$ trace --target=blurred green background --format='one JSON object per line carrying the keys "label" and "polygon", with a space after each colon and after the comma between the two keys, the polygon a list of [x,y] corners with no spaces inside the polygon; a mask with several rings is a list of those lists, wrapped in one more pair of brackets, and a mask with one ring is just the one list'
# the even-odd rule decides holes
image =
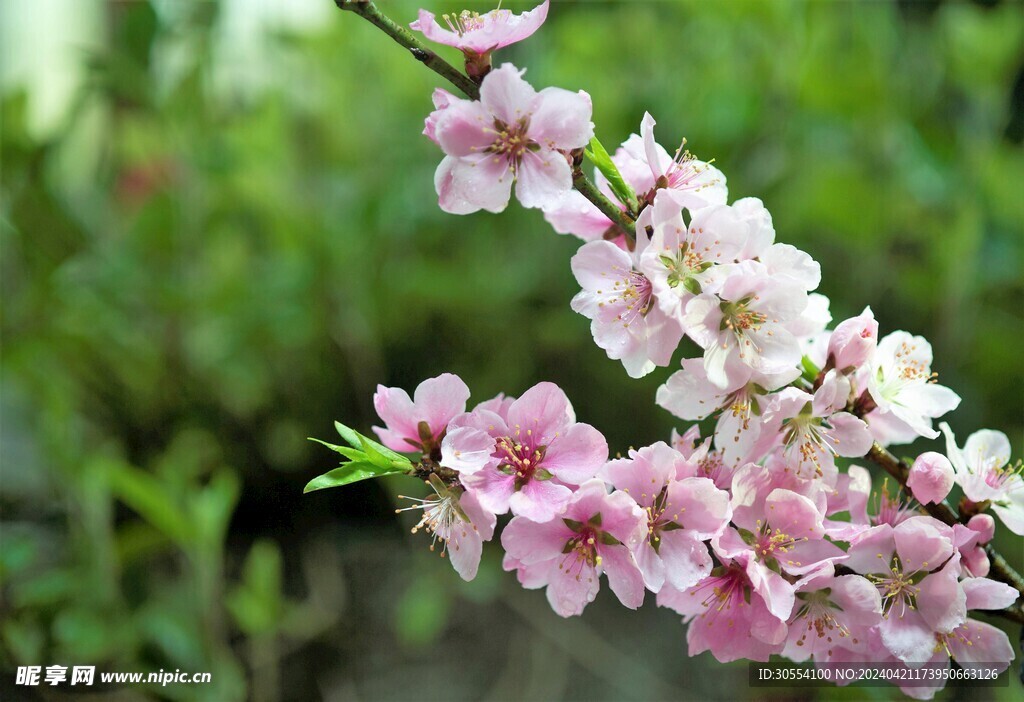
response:
{"label": "blurred green background", "polygon": [[[466,586],[393,511],[395,492],[416,489],[399,479],[302,496],[305,481],[335,466],[333,455],[305,438],[330,438],[335,418],[368,432],[376,383],[406,387],[445,370],[461,374],[479,400],[551,379],[566,388],[581,418],[605,432],[614,451],[668,437],[673,419],[652,403],[670,368],[635,382],[591,342],[587,321],[568,309],[576,287],[567,263],[579,242],[552,234],[537,210],[455,218],[438,210],[431,180],[440,152],[420,132],[437,79],[371,26],[323,0],[0,1],[2,361],[0,445],[0,699],[52,698],[49,690],[12,687],[14,665],[95,664],[102,669],[211,671],[212,685],[95,689],[102,697],[219,700],[464,699],[891,699],[891,689],[750,690],[744,664],[721,666],[707,655],[689,660],[679,618],[650,604],[634,614],[604,591],[583,617],[563,622],[550,611],[542,593],[521,591],[489,547],[477,581]],[[645,108],[658,118],[658,139],[670,149],[684,135],[701,158],[716,157],[734,198],[759,195],[772,211],[779,237],[819,259],[836,320],[872,306],[884,329],[923,333],[934,345],[940,378],[965,398],[951,423],[961,437],[983,426],[1003,429],[1020,455],[1024,433],[1024,71],[1024,6],[1015,2],[704,2],[557,2],[538,36],[499,55],[527,68],[532,83],[589,91],[600,138],[611,148],[636,128]],[[1017,680],[1007,689],[944,692],[945,699],[1020,699]],[[387,1],[384,8],[404,23],[414,19],[417,4]],[[1003,532],[998,546],[1021,566],[1021,540]]]}

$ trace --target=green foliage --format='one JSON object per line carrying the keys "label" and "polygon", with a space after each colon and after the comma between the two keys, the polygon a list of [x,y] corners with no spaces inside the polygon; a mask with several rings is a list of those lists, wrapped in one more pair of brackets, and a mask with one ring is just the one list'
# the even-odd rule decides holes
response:
{"label": "green foliage", "polygon": [[619,201],[634,211],[638,205],[636,194],[628,183],[624,179],[605,148],[595,135],[591,140],[588,148],[585,152],[587,157],[607,179],[609,186]]}
{"label": "green foliage", "polygon": [[341,486],[367,479],[390,474],[406,473],[412,470],[413,465],[409,459],[372,440],[339,422],[334,422],[338,433],[350,444],[350,448],[330,444],[317,439],[310,439],[344,455],[349,461],[341,466],[311,480],[303,489],[306,493],[327,488]]}

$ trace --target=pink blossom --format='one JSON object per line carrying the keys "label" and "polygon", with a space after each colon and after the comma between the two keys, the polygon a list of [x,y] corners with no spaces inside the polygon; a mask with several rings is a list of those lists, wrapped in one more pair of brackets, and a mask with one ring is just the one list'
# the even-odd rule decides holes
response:
{"label": "pink blossom", "polygon": [[572,495],[571,486],[579,485],[593,476],[607,460],[608,448],[604,437],[590,425],[577,423],[572,407],[562,390],[551,383],[538,383],[509,405],[506,419],[487,409],[477,409],[454,419],[442,444],[442,463],[447,467],[459,471],[461,482],[476,494],[484,508],[498,514],[508,511],[541,522],[552,519],[561,511]]}
{"label": "pink blossom", "polygon": [[680,210],[669,198],[658,198],[651,209],[652,239],[641,259],[641,269],[650,280],[659,305],[664,313],[682,322],[687,303],[703,292],[717,293],[730,269],[726,266],[735,262],[749,235],[749,224],[735,211],[725,204],[708,207],[696,212],[687,226]]}
{"label": "pink blossom", "polygon": [[589,95],[552,87],[536,92],[522,77],[522,71],[507,63],[486,75],[481,86],[479,102],[452,98],[433,122],[433,134],[446,155],[434,176],[442,209],[453,214],[466,214],[483,209],[493,212],[504,211],[515,180],[517,197],[525,208],[554,206],[572,187],[571,167],[564,152],[585,146],[593,136],[592,107]]}
{"label": "pink blossom", "polygon": [[845,373],[860,367],[868,362],[877,347],[878,325],[869,306],[860,315],[846,320],[836,326],[828,342],[828,356],[831,366]]}
{"label": "pink blossom", "polygon": [[705,293],[689,301],[683,320],[685,332],[704,349],[704,361],[708,379],[719,387],[727,387],[731,381],[726,370],[738,361],[757,371],[767,374],[785,373],[800,363],[800,349],[796,339],[785,327],[785,323],[798,317],[807,304],[807,293],[799,286],[789,282],[776,281],[754,262],[744,262],[726,279],[717,295]]}
{"label": "pink blossom", "polygon": [[629,375],[635,378],[642,377],[658,366],[667,366],[682,337],[682,331],[677,321],[664,314],[655,301],[650,280],[638,270],[637,262],[646,245],[646,237],[640,233],[634,252],[630,253],[607,241],[595,241],[583,245],[572,259],[572,270],[583,290],[572,299],[572,309],[592,320],[591,329],[595,341],[612,359],[621,360]]}
{"label": "pink blossom", "polygon": [[813,395],[794,387],[788,387],[775,394],[764,417],[765,427],[782,434],[787,462],[799,475],[809,478],[824,476],[831,485],[836,480],[835,456],[862,457],[868,452],[873,441],[867,426],[863,421],[844,410],[850,393],[849,380],[831,369]]}
{"label": "pink blossom", "polygon": [[932,350],[930,345],[923,337],[914,336],[902,331],[896,331],[881,339],[873,358],[868,380],[868,389],[880,412],[892,414],[919,435],[929,438],[935,438],[940,434],[932,428],[932,419],[955,409],[960,404],[960,397],[950,389],[935,383],[935,374],[931,372]]}
{"label": "pink blossom", "polygon": [[691,421],[700,421],[720,411],[715,430],[715,440],[721,451],[723,461],[732,466],[760,457],[771,444],[772,437],[768,435],[768,445],[760,442],[762,422],[760,415],[768,406],[769,391],[788,384],[798,376],[799,372],[795,367],[788,373],[778,376],[767,376],[754,372],[742,363],[727,372],[730,383],[723,389],[709,382],[702,358],[682,360],[682,370],[675,373],[657,390],[656,403],[680,418]]}
{"label": "pink blossom", "polygon": [[625,150],[636,162],[646,165],[650,170],[652,178],[652,192],[637,191],[640,196],[650,202],[655,200],[655,189],[659,195],[663,193],[679,207],[698,208],[727,202],[726,177],[716,168],[709,163],[698,160],[685,148],[686,142],[685,138],[673,157],[654,140],[655,119],[647,112],[641,122],[640,137],[635,135],[622,145]]}
{"label": "pink blossom", "polygon": [[894,527],[884,523],[865,531],[851,543],[845,565],[858,573],[864,574],[876,585],[883,600],[884,618],[880,626],[881,641],[892,654],[908,665],[921,665],[932,658],[937,634],[949,634],[962,625],[966,618],[966,594],[959,582],[960,560],[952,541],[952,529],[931,517],[917,516],[906,520]]}
{"label": "pink blossom", "polygon": [[482,553],[482,543],[492,538],[496,522],[496,515],[483,509],[474,495],[458,487],[447,487],[437,476],[433,476],[429,483],[435,495],[424,499],[410,498],[415,504],[396,511],[423,510],[422,518],[412,529],[413,534],[424,528],[432,535],[431,551],[435,550],[436,543],[439,539],[442,543],[440,555],[449,558],[453,567],[465,581],[475,579]]}
{"label": "pink blossom", "polygon": [[910,469],[907,484],[916,499],[922,504],[940,503],[944,500],[951,490],[954,483],[954,472],[950,461],[944,456],[935,452],[926,452],[917,457]]}
{"label": "pink blossom", "polygon": [[643,510],[624,492],[608,493],[603,481],[594,478],[580,486],[557,519],[539,523],[522,516],[515,516],[502,532],[501,543],[523,577],[530,579],[535,576],[546,580],[548,600],[555,612],[564,617],[581,614],[586,605],[595,598],[600,586],[600,574],[607,575],[610,587],[624,606],[635,609],[642,604],[644,596],[643,578],[630,551],[643,539],[646,526]]}
{"label": "pink blossom", "polygon": [[629,458],[612,460],[601,470],[601,475],[617,489],[631,496],[644,510],[647,528],[644,538],[633,550],[648,589],[656,593],[666,581],[679,590],[689,588],[710,573],[712,560],[704,541],[719,533],[727,524],[729,517],[729,495],[707,478],[689,477],[678,479],[680,472],[688,472],[687,460],[681,454],[662,441],[629,453]]}
{"label": "pink blossom", "polygon": [[957,447],[954,434],[945,422],[939,426],[946,435],[947,454],[956,472],[955,478],[969,500],[976,502],[988,501],[992,503],[992,510],[1014,534],[1024,535],[1024,471],[1021,463],[1010,464],[1010,444],[1006,435],[999,431],[983,430],[974,433],[970,436],[962,449]]}
{"label": "pink blossom", "polygon": [[531,36],[546,20],[550,0],[545,0],[542,4],[531,10],[518,15],[507,9],[496,9],[482,14],[468,11],[442,15],[442,19],[449,29],[444,28],[437,21],[434,14],[424,9],[420,9],[418,19],[410,24],[411,28],[422,32],[426,38],[432,41],[457,48],[467,54],[484,54],[508,46]]}
{"label": "pink blossom", "polygon": [[381,442],[390,449],[401,452],[408,452],[414,449],[427,453],[436,448],[450,421],[464,411],[470,392],[465,383],[456,375],[446,373],[424,381],[416,388],[413,400],[404,390],[379,385],[373,399],[375,408],[386,427],[373,427]]}
{"label": "pink blossom", "polygon": [[831,660],[837,648],[865,650],[868,643],[869,629],[881,622],[882,604],[878,591],[870,581],[859,575],[835,575],[827,569],[822,572],[813,574],[797,583],[794,612],[788,623],[788,636],[782,655],[798,663],[812,658],[820,663]]}
{"label": "pink blossom", "polygon": [[692,587],[681,591],[666,585],[657,595],[658,605],[672,609],[682,615],[689,624],[687,632],[688,652],[691,657],[708,650],[721,663],[747,658],[753,661],[767,661],[771,655],[781,652],[787,636],[786,620],[789,614],[782,618],[773,613],[752,581],[744,565],[745,554],[738,560],[730,561],[712,570],[711,575]]}

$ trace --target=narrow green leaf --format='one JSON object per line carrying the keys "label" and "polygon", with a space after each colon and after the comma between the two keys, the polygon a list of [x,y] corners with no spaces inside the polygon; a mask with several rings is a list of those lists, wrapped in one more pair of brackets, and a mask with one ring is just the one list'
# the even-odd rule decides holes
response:
{"label": "narrow green leaf", "polygon": [[311,441],[321,444],[343,455],[351,461],[363,461],[367,460],[366,454],[362,451],[355,449],[331,444],[313,437],[306,437]]}
{"label": "narrow green leaf", "polygon": [[635,210],[638,204],[636,194],[623,177],[606,150],[595,135],[591,140],[585,153],[590,160],[606,178],[612,191],[622,204],[631,210]]}
{"label": "narrow green leaf", "polygon": [[411,463],[407,457],[386,447],[381,444],[338,422],[335,422],[335,427],[339,433],[353,448],[360,449],[368,454],[370,453],[367,449],[368,446],[389,460],[393,466],[404,466],[411,467]]}
{"label": "narrow green leaf", "polygon": [[405,472],[396,468],[383,469],[371,463],[363,461],[352,461],[311,480],[305,487],[303,492],[307,493],[318,490],[346,485],[363,480],[384,475]]}
{"label": "narrow green leaf", "polygon": [[817,378],[821,370],[813,363],[809,357],[803,355],[801,362],[803,373],[803,377],[810,382],[814,382]]}

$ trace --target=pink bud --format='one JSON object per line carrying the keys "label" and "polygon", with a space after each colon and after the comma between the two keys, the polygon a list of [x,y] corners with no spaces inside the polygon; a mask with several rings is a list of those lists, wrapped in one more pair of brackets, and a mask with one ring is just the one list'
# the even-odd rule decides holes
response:
{"label": "pink bud", "polygon": [[910,470],[907,484],[916,499],[922,504],[939,503],[949,494],[954,482],[954,472],[950,462],[944,455],[934,452],[927,452],[920,455],[915,461]]}
{"label": "pink bud", "polygon": [[869,306],[868,306],[859,316],[845,320],[836,327],[829,340],[828,356],[832,361],[833,366],[841,371],[863,365],[873,353],[877,344],[878,325]]}
{"label": "pink bud", "polygon": [[991,515],[985,514],[977,514],[970,519],[967,525],[969,529],[979,534],[978,543],[985,544],[991,541],[994,536],[995,526],[995,520]]}

